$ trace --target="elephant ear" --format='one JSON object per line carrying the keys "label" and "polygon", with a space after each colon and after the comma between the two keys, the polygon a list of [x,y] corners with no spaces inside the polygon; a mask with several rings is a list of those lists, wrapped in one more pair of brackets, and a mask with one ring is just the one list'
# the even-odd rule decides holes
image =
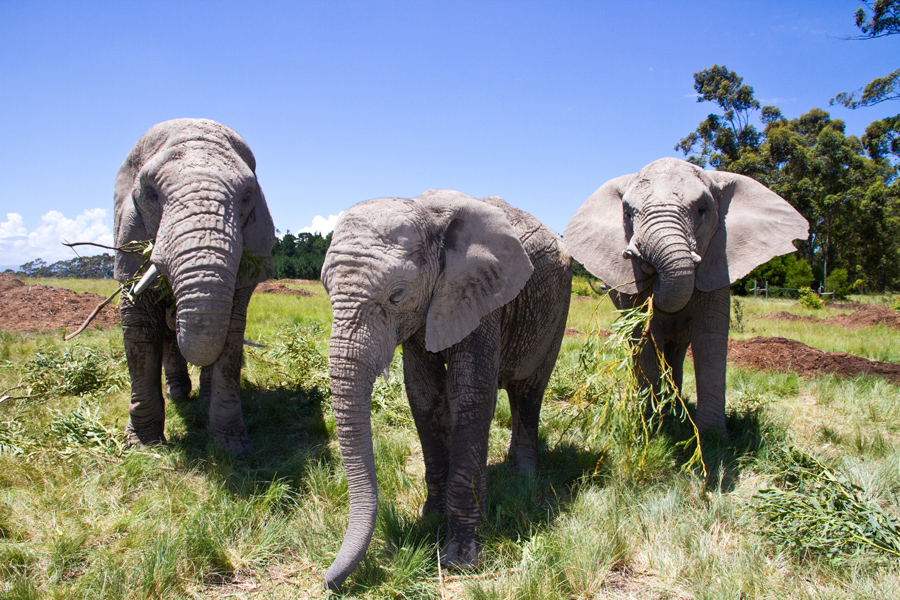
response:
{"label": "elephant ear", "polygon": [[[140,171],[144,163],[142,138],[131,150],[119,170],[116,179],[114,195],[114,246],[122,246],[132,241],[140,241],[155,239],[155,232],[148,231],[134,203],[133,194]],[[123,283],[135,274],[142,264],[142,260],[132,255],[121,252],[116,252],[114,263],[114,275],[116,280]]]}
{"label": "elephant ear", "polygon": [[638,292],[637,282],[644,278],[639,260],[623,258],[623,253],[627,247],[633,234],[630,223],[626,222],[622,199],[625,191],[636,176],[630,173],[607,182],[585,201],[569,222],[562,237],[572,256],[584,265],[586,269],[605,283],[623,293],[634,294]]}
{"label": "elephant ear", "polygon": [[[275,239],[274,224],[261,188],[258,184],[255,193],[255,205],[243,225],[242,234],[245,251],[250,251],[262,260],[262,265],[255,265],[243,259],[236,288],[248,287],[267,280],[274,274],[274,268],[272,252]],[[256,266],[260,267],[257,272]]]}
{"label": "elephant ear", "polygon": [[758,266],[777,256],[796,251],[792,241],[796,239],[808,239],[808,221],[785,200],[754,179],[738,174],[723,172],[704,172],[713,181],[712,190],[718,201],[719,225],[697,269],[696,286],[699,290],[706,292],[722,288],[745,276]]}
{"label": "elephant ear", "polygon": [[416,199],[435,213],[442,228],[443,269],[437,280],[426,318],[426,350],[433,352],[439,352],[461,341],[478,327],[482,318],[513,300],[527,283],[533,271],[533,266],[517,233],[502,209],[459,193],[430,190]]}

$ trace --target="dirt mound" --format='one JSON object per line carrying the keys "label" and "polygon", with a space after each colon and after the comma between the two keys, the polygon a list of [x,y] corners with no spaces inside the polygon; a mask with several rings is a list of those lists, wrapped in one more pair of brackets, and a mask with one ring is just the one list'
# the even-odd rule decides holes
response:
{"label": "dirt mound", "polygon": [[779,337],[755,337],[747,340],[730,340],[728,359],[733,364],[764,370],[786,372],[794,371],[801,375],[810,376],[831,373],[841,376],[852,376],[865,373],[882,376],[900,385],[900,364],[879,362],[841,352],[829,353],[808,346],[798,341]]}
{"label": "dirt mound", "polygon": [[299,279],[281,279],[280,281],[284,283],[296,284],[301,285],[316,284],[320,283],[319,280]]}
{"label": "dirt mound", "polygon": [[[91,293],[78,293],[65,289],[42,285],[26,285],[12,275],[0,273],[0,329],[15,332],[38,332],[62,328],[70,332],[78,328],[88,316],[105,298]],[[103,308],[88,327],[112,328],[119,322],[119,309],[112,303]]]}
{"label": "dirt mound", "polygon": [[305,281],[303,280],[270,280],[257,285],[254,291],[257,293],[282,294],[308,296],[314,296],[314,293],[308,291],[289,288],[285,285],[285,281],[290,282]]}
{"label": "dirt mound", "polygon": [[0,273],[0,293],[4,293],[10,290],[23,287],[26,285],[18,279],[15,275],[8,273]]}
{"label": "dirt mound", "polygon": [[880,324],[900,330],[900,314],[888,307],[866,304],[854,312],[848,315],[839,315],[823,319],[795,315],[784,311],[765,315],[761,318],[794,321],[800,321],[839,326],[851,329],[856,329],[864,327],[873,327]]}

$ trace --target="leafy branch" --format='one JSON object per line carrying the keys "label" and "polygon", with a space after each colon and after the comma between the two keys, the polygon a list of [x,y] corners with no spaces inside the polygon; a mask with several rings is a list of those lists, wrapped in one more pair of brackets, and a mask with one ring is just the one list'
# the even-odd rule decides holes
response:
{"label": "leafy branch", "polygon": [[[671,369],[666,362],[650,327],[653,316],[652,296],[642,304],[632,309],[618,311],[620,315],[611,326],[612,332],[604,341],[598,331],[588,335],[582,348],[580,358],[581,368],[589,375],[577,390],[571,401],[577,405],[599,409],[596,429],[606,435],[601,452],[604,456],[613,446],[624,449],[625,472],[640,474],[647,467],[653,438],[661,433],[665,415],[675,413],[682,422],[688,422],[693,432],[692,437],[676,445],[687,449],[694,446],[690,457],[683,466],[684,471],[698,466],[705,476],[706,470],[699,441],[699,433],[688,412],[686,404],[673,380]],[[645,385],[640,366],[642,351],[654,351],[661,376],[657,385]]]}

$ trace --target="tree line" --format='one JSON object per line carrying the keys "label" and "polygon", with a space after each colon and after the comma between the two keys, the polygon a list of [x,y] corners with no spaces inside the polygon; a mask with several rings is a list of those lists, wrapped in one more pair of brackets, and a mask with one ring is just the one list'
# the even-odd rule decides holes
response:
{"label": "tree line", "polygon": [[[818,107],[794,119],[787,119],[776,106],[760,106],[752,87],[743,83],[743,78],[725,66],[715,65],[693,75],[698,102],[711,102],[720,107],[674,147],[696,165],[752,176],[791,203],[810,223],[810,239],[796,243],[798,253],[777,258],[761,266],[731,287],[734,293],[746,293],[757,279],[782,287],[815,286],[845,295],[850,289],[877,291],[900,288],[900,181],[897,174],[900,157],[900,115],[873,120],[861,136],[847,135],[844,122]],[[864,39],[900,33],[900,0],[878,0],[857,11],[856,21]],[[867,85],[860,94],[840,92],[829,102],[855,109],[900,99],[900,69]]]}
{"label": "tree line", "polygon": [[[331,242],[331,232],[324,236],[319,233],[304,233],[292,234],[289,230],[282,236],[276,238],[272,253],[274,266],[272,277],[277,279],[290,278],[318,280],[320,276],[325,254]],[[114,277],[114,255],[102,254],[94,256],[79,257],[50,264],[39,258],[21,265],[17,271],[6,270],[20,277],[76,278],[93,279],[110,279]]]}

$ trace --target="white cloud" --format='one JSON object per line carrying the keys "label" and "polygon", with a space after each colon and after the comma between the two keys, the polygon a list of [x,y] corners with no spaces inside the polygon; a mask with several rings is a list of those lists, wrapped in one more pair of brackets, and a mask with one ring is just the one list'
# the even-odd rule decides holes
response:
{"label": "white cloud", "polygon": [[297,233],[319,233],[324,236],[333,230],[339,218],[344,213],[342,211],[336,215],[329,215],[327,219],[318,215],[313,218],[311,226],[300,229]]}
{"label": "white cloud", "polygon": [[[106,209],[94,208],[85,211],[73,219],[68,218],[57,210],[49,211],[41,217],[41,223],[34,230],[29,232],[21,215],[17,213],[7,213],[6,221],[0,222],[0,263],[7,265],[18,265],[40,258],[49,263],[73,258],[77,255],[71,249],[61,244],[65,242],[92,242],[113,246],[113,237]],[[88,246],[79,249],[80,255],[92,255],[100,253],[100,249]]]}

